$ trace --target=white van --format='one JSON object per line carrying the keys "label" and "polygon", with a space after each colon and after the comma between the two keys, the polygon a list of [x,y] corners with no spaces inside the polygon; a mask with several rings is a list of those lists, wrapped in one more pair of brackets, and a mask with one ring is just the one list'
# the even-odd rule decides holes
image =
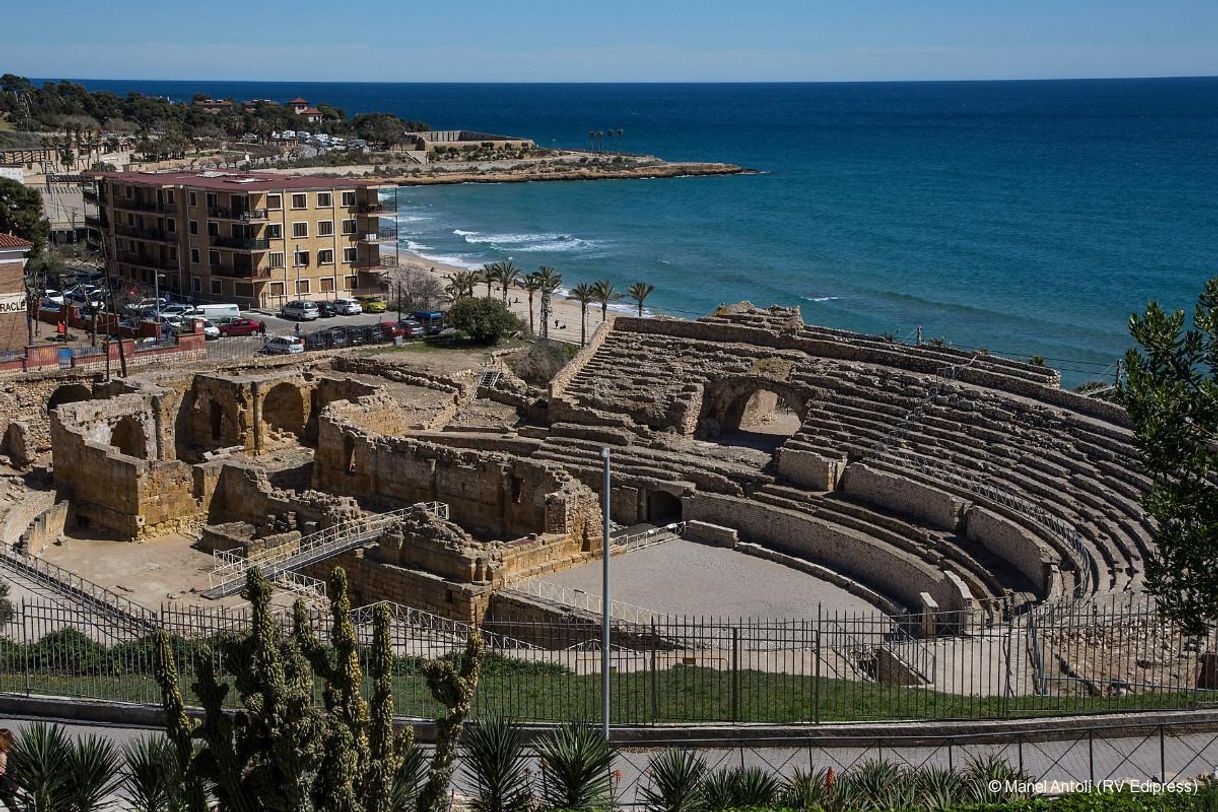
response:
{"label": "white van", "polygon": [[200,304],[186,311],[183,315],[187,317],[199,317],[214,321],[240,318],[240,307],[235,304]]}

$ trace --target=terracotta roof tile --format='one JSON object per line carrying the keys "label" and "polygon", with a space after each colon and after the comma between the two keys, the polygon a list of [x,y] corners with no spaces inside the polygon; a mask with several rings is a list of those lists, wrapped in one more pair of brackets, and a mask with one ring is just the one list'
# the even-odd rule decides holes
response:
{"label": "terracotta roof tile", "polygon": [[10,233],[0,233],[0,248],[32,248],[34,244],[24,239],[16,236]]}

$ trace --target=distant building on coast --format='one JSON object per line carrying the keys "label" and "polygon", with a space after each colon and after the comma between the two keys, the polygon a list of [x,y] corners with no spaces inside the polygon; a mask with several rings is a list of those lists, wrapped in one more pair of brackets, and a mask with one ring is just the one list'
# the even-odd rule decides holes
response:
{"label": "distant building on coast", "polygon": [[295,113],[303,118],[311,124],[319,123],[322,119],[323,115],[319,110],[311,106],[308,101],[300,96],[288,102],[288,105]]}
{"label": "distant building on coast", "polygon": [[403,142],[407,144],[414,141],[414,150],[430,153],[439,148],[446,148],[464,150],[472,150],[489,146],[501,149],[532,149],[535,145],[534,140],[465,130],[438,130],[428,131],[406,132],[403,137]]}
{"label": "distant building on coast", "polygon": [[0,346],[11,347],[24,346],[27,341],[25,275],[26,263],[34,244],[9,233],[0,233]]}
{"label": "distant building on coast", "polygon": [[191,103],[194,108],[213,114],[228,113],[233,111],[236,106],[233,101],[225,99],[196,98]]}
{"label": "distant building on coast", "polygon": [[274,307],[293,298],[330,298],[383,291],[383,275],[396,264],[396,253],[381,250],[383,242],[396,242],[396,235],[382,236],[379,219],[395,215],[393,207],[379,203],[379,189],[393,187],[360,180],[248,172],[182,171],[161,173],[115,172],[98,174],[99,225],[102,231],[109,273],[149,288],[159,281],[160,289],[205,300],[232,302],[248,307]]}

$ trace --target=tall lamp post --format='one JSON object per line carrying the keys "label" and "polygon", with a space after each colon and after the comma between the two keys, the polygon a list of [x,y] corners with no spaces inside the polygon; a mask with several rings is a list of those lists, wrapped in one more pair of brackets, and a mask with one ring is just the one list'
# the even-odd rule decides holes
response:
{"label": "tall lamp post", "polygon": [[610,714],[610,530],[610,485],[611,481],[610,462],[611,455],[609,447],[603,447],[601,454],[603,465],[603,497],[602,501],[603,523],[602,556],[603,562],[602,607],[602,652],[601,661],[602,683],[602,723],[604,739],[609,742]]}
{"label": "tall lamp post", "polygon": [[166,275],[158,271],[154,276],[154,301],[156,317],[156,336],[158,340],[162,337],[161,310],[161,303],[159,285],[160,278],[167,278]]}

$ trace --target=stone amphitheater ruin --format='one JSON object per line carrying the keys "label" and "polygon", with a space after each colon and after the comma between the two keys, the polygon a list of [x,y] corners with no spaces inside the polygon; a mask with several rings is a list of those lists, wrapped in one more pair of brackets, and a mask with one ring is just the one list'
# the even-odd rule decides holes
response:
{"label": "stone amphitheater ruin", "polygon": [[[201,603],[235,593],[245,568],[257,562],[294,590],[310,589],[337,563],[348,571],[357,605],[388,600],[461,623],[581,616],[586,608],[527,587],[539,578],[580,567],[600,555],[602,448],[612,449],[612,516],[620,552],[677,537],[782,567],[878,613],[922,618],[913,634],[928,637],[996,624],[1028,607],[1140,592],[1153,531],[1137,500],[1145,482],[1124,413],[1111,403],[1064,391],[1053,369],[942,347],[901,345],[881,338],[805,325],[797,309],[739,304],[698,320],[618,317],[607,322],[545,388],[528,385],[503,364],[451,374],[422,371],[395,357],[334,353],[228,369],[151,371],[118,381],[54,376],[5,384],[4,450],[18,468],[49,460],[53,478],[44,493],[14,501],[4,524],[14,555],[55,558],[56,541],[66,535],[155,545],[182,534],[215,570],[178,596]],[[660,578],[673,594],[700,576],[696,568]],[[1196,673],[1197,653],[1183,669]]]}

